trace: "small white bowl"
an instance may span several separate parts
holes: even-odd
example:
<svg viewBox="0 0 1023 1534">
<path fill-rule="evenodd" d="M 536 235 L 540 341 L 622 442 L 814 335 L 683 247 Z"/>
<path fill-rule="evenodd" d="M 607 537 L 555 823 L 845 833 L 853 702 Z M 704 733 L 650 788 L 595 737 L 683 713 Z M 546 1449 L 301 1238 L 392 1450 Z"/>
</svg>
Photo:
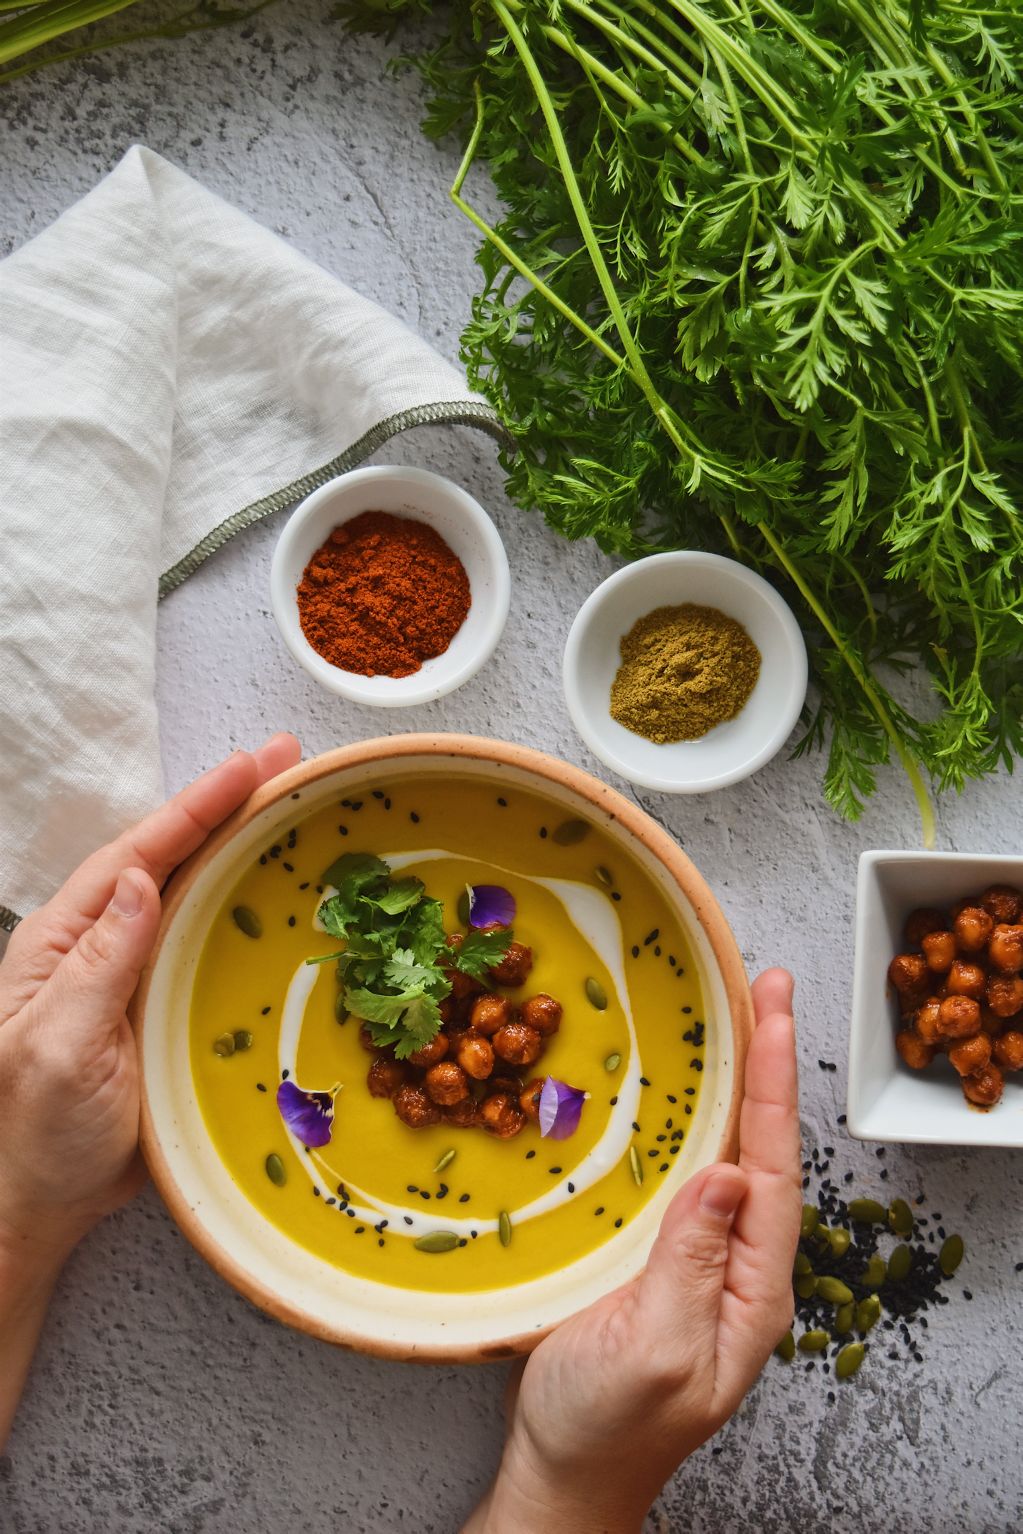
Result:
<svg viewBox="0 0 1023 1534">
<path fill-rule="evenodd" d="M 652 556 L 621 569 L 602 583 L 583 604 L 570 630 L 564 656 L 563 680 L 567 704 L 575 727 L 592 751 L 609 767 L 637 785 L 663 792 L 696 793 L 726 787 L 757 771 L 780 750 L 800 714 L 807 687 L 807 657 L 801 630 L 786 603 L 765 580 L 739 563 L 710 553 L 684 551 Z M 741 713 L 697 740 L 664 745 L 649 741 L 616 722 L 610 714 L 610 688 L 621 661 L 620 641 L 637 620 L 655 608 L 690 602 L 716 608 L 741 623 L 762 654 L 759 679 Z"/>
<path fill-rule="evenodd" d="M 886 970 L 893 955 L 905 951 L 904 922 L 914 909 L 933 906 L 943 909 L 995 882 L 1023 887 L 1023 857 L 930 852 L 868 851 L 859 860 L 855 933 L 855 962 L 849 1056 L 847 1128 L 854 1137 L 872 1141 L 1023 1148 L 1023 1084 L 1009 1076 L 1002 1101 L 986 1113 L 968 1105 L 950 1062 L 940 1058 L 924 1071 L 911 1070 L 900 1061 L 894 1043 L 897 1013 Z"/>
<path fill-rule="evenodd" d="M 310 494 L 295 510 L 279 538 L 272 561 L 270 579 L 272 609 L 283 640 L 296 660 L 324 687 L 355 702 L 384 707 L 402 707 L 430 702 L 458 688 L 479 670 L 494 652 L 506 623 L 510 599 L 510 576 L 506 552 L 496 528 L 482 507 L 466 491 L 440 475 L 415 467 L 371 466 L 344 473 Z M 425 523 L 436 530 L 462 562 L 469 578 L 472 607 L 445 653 L 426 661 L 418 672 L 406 677 L 363 676 L 332 665 L 307 642 L 298 617 L 297 588 L 308 562 L 337 526 L 368 510 L 378 510 Z"/>
</svg>

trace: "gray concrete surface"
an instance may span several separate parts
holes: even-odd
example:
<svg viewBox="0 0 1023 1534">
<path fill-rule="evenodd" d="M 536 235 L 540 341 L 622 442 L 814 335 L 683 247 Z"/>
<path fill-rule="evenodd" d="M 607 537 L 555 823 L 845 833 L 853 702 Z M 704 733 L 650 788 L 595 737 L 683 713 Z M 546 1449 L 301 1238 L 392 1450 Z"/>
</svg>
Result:
<svg viewBox="0 0 1023 1534">
<path fill-rule="evenodd" d="M 0 1459 L 0 1529 L 6 1534 L 295 1534 L 331 1528 L 347 1534 L 453 1530 L 484 1488 L 499 1454 L 502 1370 L 416 1369 L 349 1356 L 282 1330 L 225 1287 L 189 1248 L 151 1192 L 95 1233 L 74 1256 L 63 1279 L 7 1458 Z M 147 142 L 454 353 L 474 285 L 473 238 L 444 199 L 458 151 L 435 151 L 416 131 L 422 96 L 415 81 L 384 76 L 385 49 L 326 23 L 327 0 L 296 0 L 263 13 L 253 25 L 174 44 L 147 44 L 27 79 L 1 91 L 0 244 L 13 249 L 89 188 L 134 140 Z M 902 1534 L 1004 1534 L 1023 1523 L 1020 1413 L 1023 1231 L 1018 1152 L 888 1149 L 889 1188 L 926 1197 L 970 1242 L 951 1305 L 932 1317 L 921 1366 L 875 1359 L 830 1407 L 821 1378 L 773 1362 L 737 1417 L 679 1471 L 650 1515 L 650 1534 L 900 1530 Z M 456 696 L 394 718 L 327 698 L 287 658 L 270 617 L 266 573 L 279 522 L 257 528 L 216 557 L 165 603 L 160 624 L 159 695 L 168 786 L 175 787 L 234 747 L 283 726 L 296 730 L 309 753 L 376 732 L 437 727 L 506 735 L 594 767 L 571 728 L 560 696 L 559 653 L 574 610 L 610 566 L 591 546 L 569 546 L 507 503 L 493 445 L 468 430 L 410 436 L 387 455 L 433 466 L 464 482 L 496 516 L 516 578 L 510 623 L 495 661 Z M 751 782 L 703 799 L 638 796 L 680 840 L 718 892 L 752 970 L 780 961 L 797 972 L 803 1113 L 807 1143 L 835 1145 L 834 1166 L 855 1171 L 865 1191 L 882 1190 L 873 1148 L 852 1143 L 834 1123 L 843 1106 L 855 858 L 865 847 L 914 845 L 918 830 L 908 789 L 893 771 L 859 827 L 840 824 L 820 801 L 817 763 L 780 758 Z M 1020 784 L 1003 777 L 940 806 L 940 845 L 965 850 L 1020 849 Z M 819 1071 L 820 1056 L 837 1061 L 837 1073 Z"/>
</svg>

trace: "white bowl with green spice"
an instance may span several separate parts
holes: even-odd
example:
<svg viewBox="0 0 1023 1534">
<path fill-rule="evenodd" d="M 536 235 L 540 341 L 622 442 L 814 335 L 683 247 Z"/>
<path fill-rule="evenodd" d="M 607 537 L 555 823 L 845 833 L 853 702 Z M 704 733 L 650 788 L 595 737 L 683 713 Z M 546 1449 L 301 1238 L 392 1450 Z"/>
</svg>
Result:
<svg viewBox="0 0 1023 1534">
<path fill-rule="evenodd" d="M 657 792 L 698 793 L 726 787 L 756 772 L 781 749 L 796 723 L 805 699 L 808 671 L 805 643 L 793 613 L 767 581 L 734 560 L 696 550 L 654 555 L 623 568 L 603 582 L 583 604 L 570 630 L 564 656 L 563 679 L 569 713 L 581 737 L 602 762 L 626 779 Z"/>
</svg>

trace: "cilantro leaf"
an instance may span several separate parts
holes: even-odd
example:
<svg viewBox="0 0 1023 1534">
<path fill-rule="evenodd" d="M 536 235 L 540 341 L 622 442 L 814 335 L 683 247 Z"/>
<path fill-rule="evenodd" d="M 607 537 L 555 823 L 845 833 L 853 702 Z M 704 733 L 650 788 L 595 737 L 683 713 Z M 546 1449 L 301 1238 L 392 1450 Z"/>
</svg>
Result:
<svg viewBox="0 0 1023 1534">
<path fill-rule="evenodd" d="M 440 997 L 450 993 L 450 984 L 445 978 L 440 968 L 435 965 L 421 965 L 411 949 L 396 949 L 384 966 L 384 976 L 388 983 L 404 990 L 421 987 Z"/>
<path fill-rule="evenodd" d="M 412 1000 L 402 1018 L 402 1036 L 393 1047 L 396 1059 L 404 1059 L 427 1044 L 435 1037 L 441 1026 L 441 1019 L 438 1000 L 425 992 Z"/>
<path fill-rule="evenodd" d="M 364 895 L 363 899 L 382 910 L 385 914 L 398 915 L 415 906 L 423 894 L 424 886 L 420 879 L 413 877 L 391 881 L 387 888 L 377 895 Z"/>
<path fill-rule="evenodd" d="M 446 940 L 442 902 L 428 897 L 422 900 L 413 913 L 415 920 L 410 935 L 409 945 L 418 964 L 429 964 L 433 962 L 445 944 Z"/>
<path fill-rule="evenodd" d="M 411 1003 L 421 997 L 422 989 L 415 987 L 390 995 L 374 992 L 365 987 L 358 986 L 345 988 L 344 1004 L 354 1016 L 368 1023 L 377 1023 L 389 1028 L 396 1027 Z"/>
<path fill-rule="evenodd" d="M 452 967 L 475 979 L 483 979 L 488 969 L 500 963 L 506 953 L 513 938 L 511 930 L 507 929 L 488 931 L 470 929 L 459 946 L 450 950 Z"/>
<path fill-rule="evenodd" d="M 363 889 L 377 882 L 388 878 L 390 871 L 389 866 L 375 855 L 362 853 L 346 853 L 333 862 L 323 873 L 322 882 L 336 887 L 339 892 L 353 897 Z"/>
</svg>

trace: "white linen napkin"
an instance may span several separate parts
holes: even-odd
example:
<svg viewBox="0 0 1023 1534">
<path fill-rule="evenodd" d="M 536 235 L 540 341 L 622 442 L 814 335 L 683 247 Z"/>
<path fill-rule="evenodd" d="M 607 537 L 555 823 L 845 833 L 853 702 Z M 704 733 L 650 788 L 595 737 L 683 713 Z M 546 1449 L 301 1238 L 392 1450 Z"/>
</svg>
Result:
<svg viewBox="0 0 1023 1534">
<path fill-rule="evenodd" d="M 157 596 L 173 589 L 230 536 L 359 461 L 396 432 L 421 423 L 474 423 L 499 435 L 496 416 L 456 370 L 409 330 L 145 147 L 135 147 L 91 193 L 0 266 L 0 920 L 8 928 L 46 898 L 83 856 L 159 802 L 162 791 L 153 687 Z"/>
</svg>

